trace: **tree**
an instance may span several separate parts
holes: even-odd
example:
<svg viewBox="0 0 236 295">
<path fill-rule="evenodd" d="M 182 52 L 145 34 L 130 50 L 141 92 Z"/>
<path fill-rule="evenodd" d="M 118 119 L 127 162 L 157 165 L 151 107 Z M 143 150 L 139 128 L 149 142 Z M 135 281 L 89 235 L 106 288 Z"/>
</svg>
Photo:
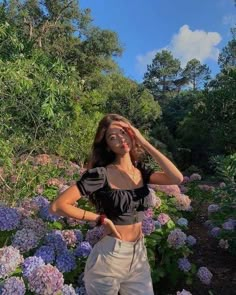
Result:
<svg viewBox="0 0 236 295">
<path fill-rule="evenodd" d="M 152 64 L 147 66 L 147 71 L 144 76 L 144 85 L 149 89 L 150 89 L 155 98 L 165 97 L 167 92 L 173 90 L 176 86 L 172 83 L 178 76 L 181 70 L 180 63 L 179 59 L 174 59 L 170 51 L 164 50 L 157 53 L 152 62 Z"/>
<path fill-rule="evenodd" d="M 210 78 L 210 70 L 208 66 L 206 65 L 201 65 L 200 61 L 196 59 L 191 59 L 187 64 L 182 73 L 183 77 L 185 77 L 188 82 L 191 83 L 192 87 L 192 88 L 194 91 L 201 86 L 204 82 L 206 83 Z"/>
<path fill-rule="evenodd" d="M 228 43 L 223 49 L 219 56 L 218 61 L 219 65 L 221 69 L 222 70 L 229 67 L 236 67 L 236 28 L 232 28 L 231 30 L 232 36 L 232 40 L 228 42 Z"/>
</svg>

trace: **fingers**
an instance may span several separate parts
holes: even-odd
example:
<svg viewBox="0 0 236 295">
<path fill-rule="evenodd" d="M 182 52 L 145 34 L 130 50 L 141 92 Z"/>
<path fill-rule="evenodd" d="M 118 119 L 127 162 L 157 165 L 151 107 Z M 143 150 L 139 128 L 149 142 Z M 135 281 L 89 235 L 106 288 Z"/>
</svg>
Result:
<svg viewBox="0 0 236 295">
<path fill-rule="evenodd" d="M 121 235 L 120 234 L 117 230 L 115 226 L 112 221 L 106 218 L 105 217 L 104 223 L 105 221 L 106 230 L 107 230 L 106 232 L 110 233 L 112 232 L 115 236 L 116 237 L 120 239 L 121 239 Z"/>
</svg>

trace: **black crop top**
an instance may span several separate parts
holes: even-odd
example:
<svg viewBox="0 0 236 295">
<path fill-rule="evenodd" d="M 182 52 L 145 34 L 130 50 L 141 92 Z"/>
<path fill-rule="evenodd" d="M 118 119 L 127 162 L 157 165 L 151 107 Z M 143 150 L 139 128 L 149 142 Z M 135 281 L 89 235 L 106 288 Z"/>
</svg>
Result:
<svg viewBox="0 0 236 295">
<path fill-rule="evenodd" d="M 148 168 L 143 164 L 138 164 L 137 167 L 141 172 L 143 180 L 143 186 L 138 188 L 128 190 L 124 189 L 117 189 L 111 188 L 108 182 L 106 173 L 107 173 L 106 167 L 98 167 L 87 170 L 81 177 L 81 179 L 76 183 L 79 190 L 83 196 L 88 196 L 95 206 L 97 213 L 104 214 L 110 219 L 117 225 L 125 225 L 132 224 L 143 221 L 144 210 L 148 209 L 147 198 L 149 191 L 147 184 L 149 181 L 150 176 L 153 172 L 153 170 Z"/>
</svg>

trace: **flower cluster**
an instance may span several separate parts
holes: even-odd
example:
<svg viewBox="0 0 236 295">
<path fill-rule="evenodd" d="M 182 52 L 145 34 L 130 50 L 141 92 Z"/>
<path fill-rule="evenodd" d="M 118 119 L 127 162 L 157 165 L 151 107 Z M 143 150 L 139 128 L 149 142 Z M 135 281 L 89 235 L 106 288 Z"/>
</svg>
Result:
<svg viewBox="0 0 236 295">
<path fill-rule="evenodd" d="M 191 202 L 190 198 L 186 195 L 182 194 L 179 194 L 175 196 L 175 200 L 176 208 L 181 211 L 190 211 L 191 209 L 191 205 L 190 207 Z"/>
<path fill-rule="evenodd" d="M 79 257 L 87 257 L 90 253 L 92 249 L 92 247 L 89 242 L 84 242 L 86 241 L 82 242 L 81 242 L 79 246 L 77 246 L 77 248 L 75 250 L 75 255 Z"/>
<path fill-rule="evenodd" d="M 157 190 L 165 193 L 169 196 L 176 196 L 180 194 L 181 192 L 179 187 L 177 186 L 179 185 L 157 185 L 156 188 Z"/>
<path fill-rule="evenodd" d="M 212 280 L 213 275 L 208 269 L 207 267 L 200 267 L 197 272 L 197 276 L 203 284 L 209 285 L 211 282 L 211 278 Z"/>
<path fill-rule="evenodd" d="M 86 235 L 85 240 L 89 242 L 89 243 L 92 247 L 104 236 L 105 232 L 104 231 L 104 227 L 102 226 L 97 227 L 99 226 L 97 226 L 92 229 L 87 231 Z"/>
<path fill-rule="evenodd" d="M 201 175 L 197 174 L 199 173 L 194 173 L 190 176 L 189 180 L 190 182 L 195 181 L 200 181 L 201 179 Z"/>
<path fill-rule="evenodd" d="M 182 217 L 177 220 L 177 224 L 182 227 L 188 227 L 188 220 L 185 218 Z"/>
<path fill-rule="evenodd" d="M 41 247 L 37 249 L 34 255 L 37 257 L 40 257 L 46 264 L 49 263 L 53 263 L 55 259 L 55 252 L 53 247 L 49 245 L 42 245 Z"/>
<path fill-rule="evenodd" d="M 194 246 L 196 243 L 196 238 L 191 235 L 187 236 L 186 242 L 188 246 Z"/>
<path fill-rule="evenodd" d="M 220 210 L 220 206 L 216 204 L 212 204 L 208 206 L 208 215 L 210 215 L 212 213 L 216 212 Z"/>
<path fill-rule="evenodd" d="M 64 295 L 77 295 L 77 292 L 76 294 L 75 290 L 72 285 L 69 285 L 65 284 L 64 286 L 63 284 L 62 293 Z"/>
<path fill-rule="evenodd" d="M 56 263 L 56 266 L 62 273 L 67 272 L 69 272 L 75 269 L 76 267 L 76 261 L 75 256 L 68 250 L 66 250 L 59 254 L 58 256 L 57 254 L 55 265 Z"/>
<path fill-rule="evenodd" d="M 173 248 L 178 249 L 185 245 L 186 241 L 186 234 L 179 229 L 173 229 L 168 236 L 167 241 L 170 247 Z"/>
<path fill-rule="evenodd" d="M 165 225 L 170 219 L 169 215 L 164 213 L 160 213 L 157 218 L 157 221 L 159 221 L 161 225 Z"/>
<path fill-rule="evenodd" d="M 23 269 L 23 276 L 27 278 L 28 278 L 30 274 L 31 274 L 34 269 L 40 266 L 45 265 L 45 264 L 41 257 L 32 256 L 27 258 L 24 261 L 22 269 Z"/>
<path fill-rule="evenodd" d="M 40 239 L 44 237 L 47 231 L 47 230 L 46 226 L 42 219 L 38 218 L 34 218 L 28 217 L 29 218 L 24 218 L 21 222 L 21 228 L 25 228 L 33 230 L 38 238 Z"/>
<path fill-rule="evenodd" d="M 57 230 L 55 230 L 47 234 L 45 240 L 46 240 L 46 244 L 49 245 L 54 248 L 55 252 L 60 253 L 62 251 L 66 250 L 67 248 L 66 242 L 63 236 L 61 231 Z"/>
<path fill-rule="evenodd" d="M 23 279 L 18 277 L 13 276 L 5 280 L 4 284 L 0 291 L 1 293 L 1 295 L 12 295 L 10 294 L 19 295 L 24 295 L 26 291 L 25 285 Z"/>
<path fill-rule="evenodd" d="M 15 234 L 12 241 L 12 246 L 18 249 L 22 252 L 28 252 L 28 251 L 37 247 L 39 242 L 39 239 L 36 234 L 32 229 L 23 228 L 22 230 L 18 230 Z"/>
<path fill-rule="evenodd" d="M 21 216 L 20 212 L 16 211 L 18 210 L 14 208 L 9 208 L 4 206 L 0 206 L 0 231 L 8 231 L 16 229 L 19 225 L 20 224 Z"/>
<path fill-rule="evenodd" d="M 17 267 L 24 261 L 23 257 L 20 253 L 19 250 L 11 246 L 7 246 L 0 249 L 0 278 L 4 278 L 6 277 L 16 270 Z"/>
<path fill-rule="evenodd" d="M 49 265 L 43 265 L 35 268 L 31 273 L 28 278 L 29 287 L 30 291 L 34 292 L 34 294 L 39 294 L 50 295 L 55 294 L 60 291 L 62 290 L 64 282 L 63 274 L 55 267 L 51 266 L 53 265 L 47 264 Z"/>
<path fill-rule="evenodd" d="M 188 259 L 184 257 L 185 258 L 179 258 L 178 261 L 178 268 L 184 272 L 188 272 L 191 268 L 191 264 Z"/>
<path fill-rule="evenodd" d="M 144 218 L 142 222 L 142 231 L 144 235 L 150 235 L 155 229 L 155 224 L 152 218 Z"/>
</svg>

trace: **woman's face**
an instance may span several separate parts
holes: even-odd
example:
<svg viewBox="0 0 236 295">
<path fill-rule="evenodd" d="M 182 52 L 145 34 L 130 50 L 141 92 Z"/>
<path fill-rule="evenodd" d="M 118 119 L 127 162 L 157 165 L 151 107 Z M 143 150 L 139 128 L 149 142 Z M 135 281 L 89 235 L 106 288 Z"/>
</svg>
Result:
<svg viewBox="0 0 236 295">
<path fill-rule="evenodd" d="M 119 154 L 121 155 L 130 152 L 132 148 L 132 138 L 130 133 L 129 132 L 129 127 L 127 123 L 121 122 L 113 122 L 109 127 L 106 132 L 106 141 L 108 148 L 110 148 L 115 154 Z"/>
</svg>

